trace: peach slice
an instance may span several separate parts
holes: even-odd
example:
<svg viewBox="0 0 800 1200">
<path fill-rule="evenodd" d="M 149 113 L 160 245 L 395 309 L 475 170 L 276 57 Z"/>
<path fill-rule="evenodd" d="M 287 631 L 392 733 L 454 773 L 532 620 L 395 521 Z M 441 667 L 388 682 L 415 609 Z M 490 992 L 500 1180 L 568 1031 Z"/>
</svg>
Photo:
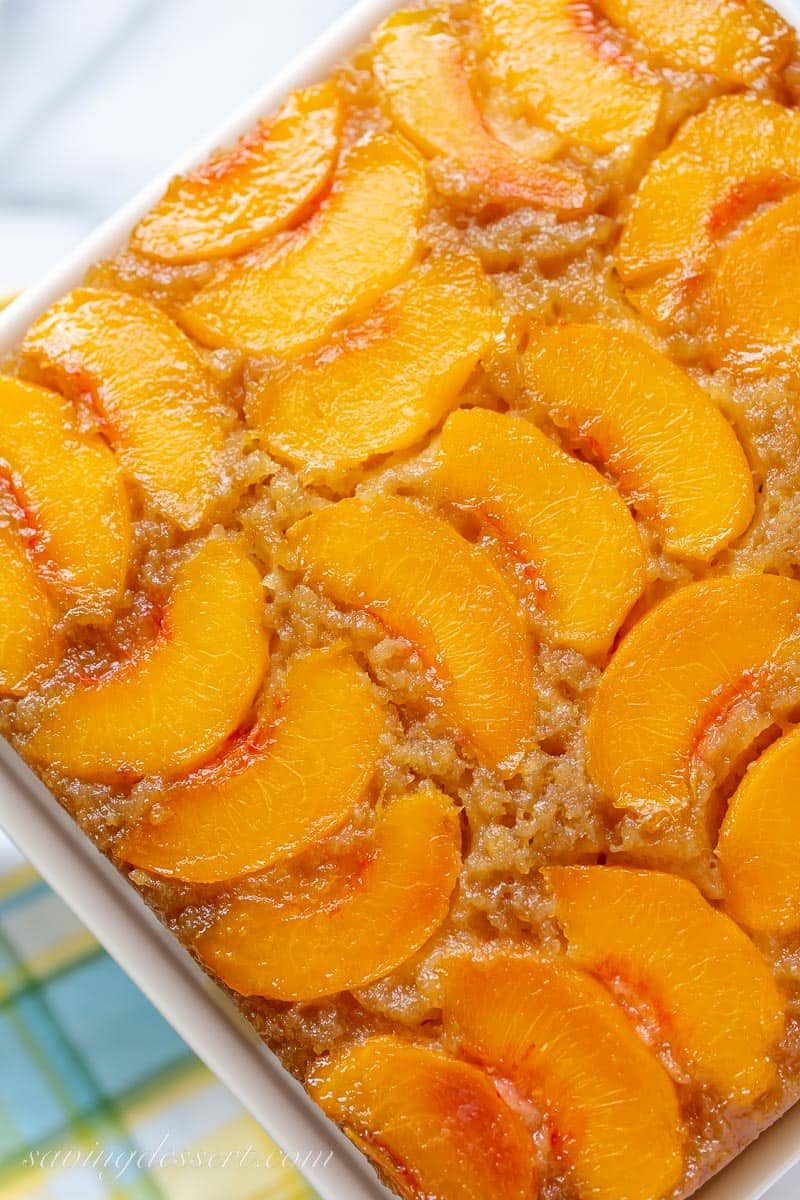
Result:
<svg viewBox="0 0 800 1200">
<path fill-rule="evenodd" d="M 364 502 L 356 498 L 340 501 L 301 521 L 289 531 L 289 541 L 313 585 L 322 588 L 336 603 L 365 609 L 393 636 L 406 640 L 421 658 L 434 701 L 442 705 L 447 717 L 485 761 L 501 769 L 518 761 L 531 728 L 533 695 L 531 659 L 524 620 L 511 592 L 488 556 L 461 537 L 451 526 L 402 498 L 379 498 Z"/>
<path fill-rule="evenodd" d="M 729 86 L 748 85 L 764 76 L 773 75 L 785 66 L 795 46 L 795 36 L 791 28 L 770 5 L 759 0 L 724 0 L 720 3 L 711 3 L 707 0 L 678 0 L 667 10 L 660 0 L 597 0 L 598 8 L 612 23 L 642 43 L 661 64 L 679 69 L 711 74 Z"/>
<path fill-rule="evenodd" d="M 542 872 L 556 894 L 556 916 L 566 936 L 571 957 L 635 1006 L 654 1018 L 654 1035 L 684 1059 L 692 1076 L 730 1101 L 750 1103 L 776 1083 L 777 1075 L 771 1054 L 784 1029 L 784 1005 L 772 973 L 752 942 L 729 917 L 711 907 L 692 882 L 667 873 L 601 866 L 548 868 Z"/>
<path fill-rule="evenodd" d="M 595 325 L 569 324 L 534 328 L 525 358 L 525 380 L 556 424 L 583 442 L 593 456 L 599 458 L 641 515 L 655 526 L 665 549 L 674 555 L 707 561 L 745 531 L 753 517 L 754 501 L 751 474 L 743 451 L 730 425 L 704 390 L 674 363 L 632 333 Z"/>
<path fill-rule="evenodd" d="M 698 801 L 698 776 L 710 735 L 742 699 L 756 695 L 777 665 L 796 658 L 800 652 L 800 583 L 785 578 L 766 575 L 714 578 L 686 586 L 660 603 L 625 637 L 600 682 L 587 728 L 588 769 L 592 778 L 621 807 L 630 808 L 644 817 L 679 813 Z"/>
<path fill-rule="evenodd" d="M 458 812 L 449 798 L 432 788 L 399 798 L 377 818 L 369 851 L 351 870 L 332 879 L 330 873 L 314 876 L 303 895 L 241 895 L 198 939 L 194 945 L 201 960 L 236 993 L 284 1000 L 307 1001 L 364 985 L 389 973 L 417 952 L 445 919 L 461 864 L 461 839 Z"/>
<path fill-rule="evenodd" d="M 374 70 L 395 123 L 429 158 L 447 160 L 477 188 L 484 204 L 540 206 L 575 212 L 584 209 L 589 201 L 586 186 L 576 171 L 535 161 L 498 139 L 487 127 L 472 92 L 458 39 L 449 31 L 446 16 L 432 11 L 402 10 L 390 16 L 372 37 L 375 48 Z"/>
<path fill-rule="evenodd" d="M 337 1053 L 313 1069 L 308 1091 L 329 1117 L 341 1125 L 352 1141 L 374 1161 L 383 1176 L 406 1200 L 535 1200 L 537 1195 L 532 1138 L 521 1118 L 502 1099 L 485 1073 L 471 1064 L 456 1060 L 438 1050 L 389 1035 L 374 1037 Z"/>
<path fill-rule="evenodd" d="M 800 114 L 777 103 L 746 94 L 713 99 L 702 113 L 686 121 L 666 150 L 656 157 L 638 189 L 617 250 L 617 269 L 632 302 L 649 318 L 669 325 L 687 303 L 699 295 L 712 279 L 721 239 L 764 202 L 781 198 L 800 183 Z"/>
<path fill-rule="evenodd" d="M 375 455 L 401 450 L 421 439 L 452 407 L 480 359 L 489 351 L 500 328 L 491 289 L 478 261 L 470 256 L 445 254 L 415 268 L 408 282 L 386 295 L 361 327 L 349 327 L 307 358 L 285 364 L 275 373 L 249 391 L 246 417 L 274 456 L 301 468 L 307 477 L 347 471 Z"/>
<path fill-rule="evenodd" d="M 141 220 L 132 237 L 132 246 L 147 257 L 174 263 L 184 263 L 241 253 L 263 238 L 289 227 L 322 190 L 334 166 L 342 125 L 343 107 L 334 82 L 293 92 L 276 115 L 242 136 L 232 148 L 220 152 L 192 173 L 172 180 L 162 200 Z"/>
<path fill-rule="evenodd" d="M 616 492 L 593 468 L 568 456 L 525 418 L 478 409 L 456 411 L 447 420 L 441 437 L 436 484 L 444 499 L 474 513 L 499 540 L 523 586 L 530 591 L 553 630 L 554 640 L 590 655 L 604 653 L 645 583 L 645 557 L 634 522 Z"/>
<path fill-rule="evenodd" d="M 338 326 L 363 314 L 387 289 L 399 281 L 421 252 L 419 229 L 428 209 L 429 193 L 422 156 L 398 135 L 379 135 L 354 147 L 346 157 L 331 193 L 314 217 L 284 241 L 269 245 L 252 259 L 233 265 L 207 284 L 182 311 L 181 321 L 190 334 L 208 347 L 233 346 L 253 355 L 291 357 L 305 353 L 326 339 Z"/>
<path fill-rule="evenodd" d="M 216 753 L 246 719 L 268 662 L 268 638 L 263 623 L 263 596 L 259 574 L 239 543 L 219 538 L 206 541 L 177 570 L 170 599 L 159 617 L 159 631 L 151 643 L 135 648 L 128 659 L 97 675 L 80 675 L 52 699 L 26 747 L 27 756 L 77 778 L 115 783 L 155 773 L 174 776 Z"/>
<path fill-rule="evenodd" d="M 213 408 L 221 399 L 209 373 L 191 342 L 159 308 L 144 300 L 121 292 L 80 288 L 52 307 L 32 327 L 23 343 L 23 353 L 36 364 L 47 380 L 67 393 L 89 400 L 125 471 L 138 482 L 151 502 L 184 529 L 194 528 L 202 521 L 213 499 L 217 480 L 216 462 L 223 443 L 223 430 Z"/>
<path fill-rule="evenodd" d="M 717 853 L 726 887 L 725 906 L 732 916 L 750 929 L 769 934 L 790 934 L 800 929 L 800 844 L 797 837 L 798 798 L 800 794 L 800 729 L 775 742 L 748 770 L 731 800 L 720 831 Z"/>
<path fill-rule="evenodd" d="M 59 640 L 53 631 L 56 614 L 44 587 L 26 554 L 21 538 L 0 524 L 0 695 L 23 695 L 36 673 L 52 667 L 59 651 Z"/>
<path fill-rule="evenodd" d="M 590 5 L 567 0 L 475 0 L 494 82 L 505 90 L 516 110 L 603 154 L 624 148 L 635 152 L 656 130 L 662 110 L 663 86 L 656 77 L 619 54 L 615 55 L 597 27 Z"/>
<path fill-rule="evenodd" d="M 673 1084 L 657 1058 L 637 1036 L 622 1011 L 603 986 L 566 962 L 500 954 L 480 961 L 452 959 L 444 979 L 443 1013 L 447 1041 L 463 1055 L 494 1070 L 530 1097 L 543 1112 L 549 1126 L 552 1151 L 574 1178 L 575 1193 L 599 1200 L 648 1200 L 668 1194 L 681 1177 L 683 1166 L 681 1117 Z"/>
<path fill-rule="evenodd" d="M 282 692 L 264 706 L 256 727 L 219 760 L 159 797 L 154 809 L 128 833 L 117 850 L 121 858 L 137 867 L 190 882 L 213 883 L 257 871 L 323 837 L 345 821 L 371 780 L 380 752 L 384 718 L 367 678 L 348 653 L 339 648 L 315 652 L 291 664 Z"/>
<path fill-rule="evenodd" d="M 797 286 L 797 265 L 800 260 L 800 192 L 796 192 L 760 215 L 737 237 L 732 240 L 723 251 L 710 293 L 710 305 L 717 331 L 717 344 L 712 353 L 715 365 L 728 363 L 751 369 L 767 364 L 796 369 L 800 362 L 800 290 Z"/>
<path fill-rule="evenodd" d="M 97 620 L 109 617 L 124 590 L 131 544 L 131 526 L 126 497 L 115 457 L 100 437 L 79 430 L 72 407 L 59 394 L 7 377 L 0 377 L 0 488 L 5 481 L 20 512 L 22 529 L 30 555 L 45 580 L 63 589 L 69 601 Z"/>
</svg>

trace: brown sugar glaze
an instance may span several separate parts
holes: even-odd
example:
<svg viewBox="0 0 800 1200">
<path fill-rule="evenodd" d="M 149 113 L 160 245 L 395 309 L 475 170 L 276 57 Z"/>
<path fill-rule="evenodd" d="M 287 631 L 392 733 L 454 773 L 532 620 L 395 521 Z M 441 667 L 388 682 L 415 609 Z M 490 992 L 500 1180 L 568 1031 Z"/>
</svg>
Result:
<svg viewBox="0 0 800 1200">
<path fill-rule="evenodd" d="M 532 588 L 515 592 L 532 637 L 534 714 L 526 751 L 510 773 L 477 762 L 467 739 L 456 736 L 441 706 L 431 706 L 429 680 L 409 645 L 368 612 L 335 604 L 306 580 L 285 535 L 300 519 L 346 497 L 405 497 L 497 554 L 487 530 L 443 499 L 432 484 L 442 421 L 407 448 L 313 478 L 259 446 L 245 423 L 245 398 L 257 383 L 268 389 L 280 363 L 230 348 L 196 347 L 220 392 L 225 445 L 213 501 L 195 529 L 183 531 L 129 480 L 134 529 L 131 572 L 113 627 L 104 629 L 63 616 L 69 663 L 21 699 L 0 701 L 5 735 L 21 753 L 66 679 L 128 657 L 154 632 L 176 568 L 209 533 L 240 532 L 263 580 L 271 655 L 266 690 L 279 696 L 289 663 L 302 649 L 345 643 L 369 675 L 374 696 L 387 713 L 377 771 L 347 820 L 327 838 L 243 880 L 189 884 L 131 867 L 120 854 L 121 839 L 170 786 L 161 776 L 91 784 L 37 763 L 44 781 L 98 847 L 111 858 L 188 949 L 241 889 L 282 893 L 359 856 L 376 810 L 429 780 L 460 805 L 464 860 L 447 919 L 410 959 L 371 984 L 305 1003 L 236 996 L 241 1009 L 293 1074 L 304 1081 L 323 1055 L 373 1034 L 401 1033 L 439 1045 L 442 1039 L 437 969 L 450 956 L 494 946 L 564 956 L 565 942 L 539 869 L 550 864 L 605 864 L 665 870 L 691 880 L 715 906 L 725 898 L 713 845 L 725 807 L 750 762 L 799 718 L 800 687 L 788 668 L 746 705 L 724 704 L 703 735 L 703 769 L 714 783 L 707 822 L 647 822 L 613 803 L 586 772 L 587 719 L 610 652 L 590 655 L 556 644 Z M 523 378 L 522 358 L 533 323 L 589 322 L 637 335 L 679 365 L 709 394 L 736 432 L 754 477 L 755 513 L 745 532 L 706 561 L 671 554 L 651 519 L 632 508 L 644 552 L 645 585 L 613 644 L 660 601 L 695 580 L 764 573 L 800 579 L 800 378 L 790 364 L 755 373 L 729 365 L 710 367 L 709 318 L 703 299 L 687 303 L 669 326 L 652 323 L 629 302 L 613 256 L 640 180 L 683 123 L 719 96 L 742 88 L 705 74 L 662 66 L 651 49 L 586 7 L 582 15 L 601 56 L 623 57 L 662 82 L 666 94 L 660 126 L 636 157 L 599 152 L 568 138 L 557 160 L 580 173 L 591 197 L 585 211 L 572 216 L 531 205 L 484 204 L 469 176 L 438 156 L 427 163 L 433 195 L 421 233 L 422 254 L 470 251 L 482 264 L 500 312 L 502 331 L 462 390 L 458 405 L 523 413 L 566 451 L 605 470 L 592 443 L 555 423 Z M 688 1195 L 797 1098 L 800 1067 L 800 941 L 796 935 L 752 934 L 786 998 L 787 1029 L 775 1053 L 779 1080 L 751 1105 L 726 1104 L 660 1053 L 675 1078 L 685 1129 L 685 1170 L 671 1197 Z M 153 261 L 131 245 L 90 270 L 85 284 L 146 298 L 174 318 L 224 267 L 214 258 L 178 265 Z M 346 108 L 339 152 L 393 126 L 373 75 L 373 50 L 365 45 L 334 76 Z M 498 116 L 504 101 L 486 67 L 487 51 L 470 4 L 454 3 L 446 20 L 464 48 L 478 105 Z M 581 1193 L 541 1129 L 535 1109 L 518 1101 L 537 1138 L 542 1197 L 559 1200 Z M 755 74 L 750 89 L 791 109 L 800 94 L 800 63 L 792 56 L 779 72 Z M 53 386 L 54 376 L 24 353 L 6 367 L 24 379 Z M 516 117 L 502 126 L 505 137 L 536 138 Z M 96 409 L 81 401 L 81 420 L 88 429 L 100 425 Z M 309 218 L 328 193 L 322 190 L 294 223 Z"/>
</svg>

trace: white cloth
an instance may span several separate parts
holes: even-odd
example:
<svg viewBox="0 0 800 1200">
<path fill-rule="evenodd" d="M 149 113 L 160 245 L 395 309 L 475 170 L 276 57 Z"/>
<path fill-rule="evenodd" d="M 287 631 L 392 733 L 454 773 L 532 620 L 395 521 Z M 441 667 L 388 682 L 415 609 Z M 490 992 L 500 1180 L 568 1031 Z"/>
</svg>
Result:
<svg viewBox="0 0 800 1200">
<path fill-rule="evenodd" d="M 0 294 L 20 288 L 40 275 L 75 242 L 269 77 L 348 6 L 347 0 L 143 0 L 0 0 Z"/>
</svg>

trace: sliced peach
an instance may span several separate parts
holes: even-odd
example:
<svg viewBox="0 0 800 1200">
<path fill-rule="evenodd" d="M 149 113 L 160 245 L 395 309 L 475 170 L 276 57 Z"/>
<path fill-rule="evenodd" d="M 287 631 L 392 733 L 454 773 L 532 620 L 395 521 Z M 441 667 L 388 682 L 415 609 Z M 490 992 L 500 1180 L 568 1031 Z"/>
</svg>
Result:
<svg viewBox="0 0 800 1200">
<path fill-rule="evenodd" d="M 117 782 L 157 773 L 174 776 L 216 753 L 246 718 L 268 663 L 268 639 L 263 623 L 263 596 L 259 574 L 238 542 L 213 538 L 202 545 L 178 568 L 169 601 L 160 616 L 159 631 L 153 641 L 134 650 L 129 658 L 99 674 L 79 675 L 50 702 L 25 749 L 30 758 L 82 779 Z"/>
<path fill-rule="evenodd" d="M 22 540 L 13 532 L 0 524 L 0 695 L 23 695 L 37 672 L 46 670 L 53 666 L 59 650 L 59 640 L 53 630 L 56 614 L 44 587 L 26 554 Z"/>
<path fill-rule="evenodd" d="M 315 841 L 343 823 L 368 786 L 380 754 L 384 718 L 366 677 L 348 654 L 340 649 L 314 652 L 292 664 L 281 693 L 265 705 L 256 726 L 224 756 L 159 797 L 152 811 L 134 826 L 117 849 L 121 858 L 140 868 L 191 882 L 213 883 L 257 871 Z"/>
<path fill-rule="evenodd" d="M 476 187 L 484 204 L 541 206 L 578 212 L 588 204 L 586 185 L 576 171 L 536 161 L 501 141 L 489 130 L 472 93 L 460 45 L 442 13 L 403 9 L 389 17 L 372 37 L 375 48 L 374 70 L 395 123 L 428 157 L 449 162 Z"/>
<path fill-rule="evenodd" d="M 341 1051 L 314 1068 L 308 1085 L 311 1095 L 323 1109 L 376 1164 L 384 1177 L 406 1200 L 536 1200 L 536 1189 L 532 1138 L 520 1116 L 503 1101 L 485 1073 L 473 1065 L 456 1060 L 437 1049 L 414 1044 L 395 1036 L 378 1036 Z"/>
<path fill-rule="evenodd" d="M 728 363 L 752 369 L 765 364 L 796 368 L 800 363 L 800 290 L 797 285 L 797 265 L 800 261 L 800 192 L 796 192 L 760 215 L 738 236 L 728 244 L 722 254 L 710 294 L 710 305 L 717 332 L 717 343 L 712 354 L 716 365 Z"/>
<path fill-rule="evenodd" d="M 643 43 L 661 64 L 679 69 L 711 74 L 728 85 L 747 85 L 764 76 L 775 74 L 788 62 L 795 44 L 795 36 L 791 28 L 770 5 L 759 0 L 725 0 L 715 3 L 704 0 L 677 0 L 667 8 L 658 0 L 597 0 L 598 8 L 612 23 Z"/>
<path fill-rule="evenodd" d="M 389 973 L 413 955 L 444 921 L 461 864 L 459 813 L 448 797 L 430 788 L 399 798 L 377 818 L 370 850 L 351 870 L 332 879 L 330 873 L 315 876 L 302 896 L 243 894 L 196 940 L 195 947 L 201 960 L 233 990 L 244 995 L 258 995 L 281 1000 L 306 1001 L 364 985 Z"/>
<path fill-rule="evenodd" d="M 367 610 L 394 636 L 406 640 L 419 656 L 430 682 L 432 699 L 442 705 L 448 719 L 480 756 L 499 768 L 517 763 L 532 724 L 532 670 L 526 630 L 522 615 L 503 578 L 485 553 L 467 542 L 452 527 L 402 498 L 380 498 L 369 501 L 345 499 L 301 521 L 289 531 L 289 541 L 313 585 L 321 587 L 335 602 Z"/>
<path fill-rule="evenodd" d="M 797 836 L 800 783 L 800 729 L 775 742 L 748 770 L 731 800 L 720 831 L 717 853 L 726 887 L 725 906 L 732 916 L 750 929 L 771 934 L 789 934 L 800 930 L 800 841 Z"/>
<path fill-rule="evenodd" d="M 422 438 L 452 407 L 480 359 L 487 353 L 500 329 L 491 289 L 479 263 L 473 257 L 447 254 L 432 258 L 414 271 L 408 283 L 387 294 L 361 327 L 349 327 L 307 358 L 285 364 L 273 375 L 249 390 L 246 416 L 273 455 L 303 469 L 305 476 L 345 471 L 378 454 L 401 450 Z"/>
<path fill-rule="evenodd" d="M 534 328 L 525 358 L 525 379 L 556 425 L 582 441 L 592 455 L 599 458 L 641 515 L 652 522 L 667 552 L 680 556 L 708 560 L 746 530 L 753 516 L 754 502 L 751 474 L 743 451 L 730 425 L 704 390 L 668 358 L 631 333 L 595 325 L 569 324 Z"/>
<path fill-rule="evenodd" d="M 657 78 L 613 51 L 597 26 L 590 4 L 565 0 L 475 0 L 494 81 L 505 90 L 516 110 L 605 155 L 622 147 L 635 151 L 655 132 L 661 112 L 664 87 Z"/>
<path fill-rule="evenodd" d="M 171 182 L 162 200 L 141 220 L 132 237 L 132 246 L 148 257 L 168 262 L 183 263 L 241 253 L 263 238 L 289 227 L 322 190 L 334 166 L 344 113 L 335 83 L 330 82 L 292 93 L 273 119 L 261 121 L 255 129 L 243 135 L 231 149 L 220 152 L 194 171 Z"/>
<path fill-rule="evenodd" d="M 591 467 L 568 456 L 526 419 L 477 408 L 457 411 L 448 418 L 441 437 L 436 483 L 444 499 L 476 514 L 500 542 L 524 587 L 529 589 L 553 631 L 554 640 L 592 655 L 604 652 L 645 584 L 644 553 L 634 522 L 613 488 Z"/>
<path fill-rule="evenodd" d="M 138 482 L 152 503 L 186 530 L 200 524 L 213 499 L 218 477 L 217 459 L 223 443 L 223 431 L 214 409 L 221 399 L 209 373 L 191 342 L 158 307 L 140 298 L 120 292 L 80 288 L 52 307 L 32 326 L 23 345 L 23 353 L 36 364 L 46 379 L 67 393 L 89 400 L 125 471 Z"/>
<path fill-rule="evenodd" d="M 363 314 L 390 287 L 399 281 L 420 253 L 419 229 L 427 211 L 429 196 L 423 159 L 400 136 L 378 136 L 355 146 L 347 156 L 329 197 L 314 217 L 284 241 L 269 245 L 252 259 L 230 267 L 204 287 L 182 311 L 181 322 L 198 341 L 212 347 L 233 346 L 254 355 L 288 357 L 302 355 L 326 339 L 338 326 Z"/>
<path fill-rule="evenodd" d="M 689 301 L 701 293 L 713 276 L 721 240 L 762 203 L 780 198 L 797 187 L 800 177 L 800 113 L 750 94 L 715 98 L 702 113 L 686 121 L 666 150 L 656 157 L 638 189 L 618 247 L 617 269 L 632 302 L 649 318 L 669 325 Z"/>
<path fill-rule="evenodd" d="M 564 931 L 572 959 L 606 983 L 655 1022 L 654 1035 L 685 1061 L 692 1076 L 733 1102 L 751 1102 L 775 1084 L 778 1076 L 771 1055 L 784 1029 L 784 1005 L 771 971 L 752 942 L 729 917 L 713 908 L 690 881 L 671 874 L 601 866 L 548 868 L 543 873 L 555 892 L 557 918 Z"/>
<path fill-rule="evenodd" d="M 79 430 L 72 407 L 59 394 L 7 377 L 0 377 L 0 487 L 4 480 L 18 508 L 29 553 L 46 580 L 65 590 L 69 602 L 96 619 L 109 617 L 125 586 L 131 541 L 131 526 L 126 497 L 115 457 L 100 437 Z"/>
<path fill-rule="evenodd" d="M 549 1124 L 552 1149 L 573 1177 L 574 1192 L 600 1200 L 648 1200 L 668 1194 L 681 1177 L 683 1165 L 681 1120 L 673 1083 L 653 1053 L 638 1037 L 622 1011 L 603 986 L 568 963 L 500 953 L 484 960 L 453 959 L 444 978 L 443 1012 L 447 1041 L 467 1057 L 489 1067 L 535 1101 Z"/>
<path fill-rule="evenodd" d="M 699 776 L 710 734 L 727 718 L 738 703 L 762 689 L 777 664 L 796 659 L 800 651 L 800 584 L 793 580 L 767 575 L 715 578 L 688 585 L 657 605 L 624 639 L 600 681 L 587 729 L 588 768 L 593 779 L 621 807 L 628 807 L 644 816 L 677 813 L 698 801 Z"/>
</svg>

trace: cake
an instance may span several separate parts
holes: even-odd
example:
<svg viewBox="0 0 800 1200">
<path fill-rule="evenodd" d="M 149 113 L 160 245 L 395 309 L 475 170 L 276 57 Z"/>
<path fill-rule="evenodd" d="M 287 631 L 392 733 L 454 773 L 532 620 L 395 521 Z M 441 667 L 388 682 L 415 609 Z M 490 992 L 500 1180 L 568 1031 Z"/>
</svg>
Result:
<svg viewBox="0 0 800 1200">
<path fill-rule="evenodd" d="M 675 1200 L 691 1194 L 800 1097 L 800 293 L 800 59 L 793 30 L 761 0 L 596 0 L 458 0 L 395 10 L 331 77 L 292 93 L 277 112 L 170 186 L 121 249 L 33 323 L 0 378 L 0 712 L 3 733 L 58 799 L 401 1197 L 419 1200 Z"/>
</svg>

